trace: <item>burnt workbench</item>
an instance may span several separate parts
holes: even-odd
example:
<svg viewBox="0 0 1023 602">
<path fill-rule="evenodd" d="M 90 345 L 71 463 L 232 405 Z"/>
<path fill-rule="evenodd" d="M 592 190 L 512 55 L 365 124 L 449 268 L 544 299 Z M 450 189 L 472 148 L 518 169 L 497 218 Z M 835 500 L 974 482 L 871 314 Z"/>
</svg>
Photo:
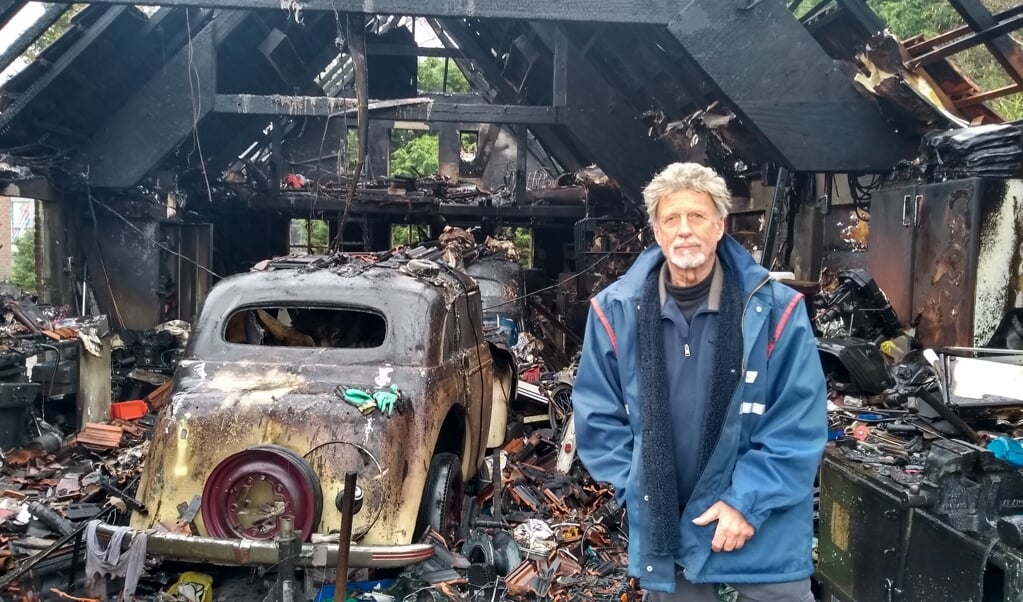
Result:
<svg viewBox="0 0 1023 602">
<path fill-rule="evenodd" d="M 907 481 L 904 470 L 891 466 L 852 461 L 832 443 L 825 454 L 820 475 L 819 556 L 817 577 L 824 589 L 826 602 L 923 601 L 1023 601 L 1023 552 L 1016 546 L 1023 545 L 1020 516 L 1023 511 L 1023 471 L 997 459 L 979 447 L 953 440 L 934 441 L 916 482 Z"/>
</svg>

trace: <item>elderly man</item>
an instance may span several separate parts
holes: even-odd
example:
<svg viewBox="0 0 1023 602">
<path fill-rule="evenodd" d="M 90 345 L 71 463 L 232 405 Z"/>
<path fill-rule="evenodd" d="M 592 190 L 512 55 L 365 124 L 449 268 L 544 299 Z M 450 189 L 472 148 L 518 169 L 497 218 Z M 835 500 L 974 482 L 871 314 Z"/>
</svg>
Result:
<svg viewBox="0 0 1023 602">
<path fill-rule="evenodd" d="M 675 163 L 658 173 L 643 192 L 657 244 L 643 252 L 623 277 L 593 298 L 573 397 L 578 454 L 595 479 L 613 484 L 619 502 L 627 508 L 630 532 L 629 568 L 655 600 L 717 600 L 717 584 L 728 584 L 739 592 L 741 600 L 811 602 L 813 483 L 826 439 L 826 389 L 812 329 L 800 294 L 774 281 L 723 228 L 732 198 L 723 179 L 708 168 L 692 163 Z"/>
</svg>

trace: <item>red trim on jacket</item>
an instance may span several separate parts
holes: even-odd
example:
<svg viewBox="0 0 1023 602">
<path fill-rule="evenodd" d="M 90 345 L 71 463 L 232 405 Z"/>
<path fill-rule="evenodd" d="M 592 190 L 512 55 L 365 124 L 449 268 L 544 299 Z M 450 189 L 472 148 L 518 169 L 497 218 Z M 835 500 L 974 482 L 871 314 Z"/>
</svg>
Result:
<svg viewBox="0 0 1023 602">
<path fill-rule="evenodd" d="M 768 358 L 771 356 L 774 347 L 781 335 L 792 313 L 798 304 L 803 298 L 803 294 L 797 293 L 789 303 L 786 308 L 780 320 L 775 329 L 774 333 L 769 341 L 767 350 Z"/>
<path fill-rule="evenodd" d="M 617 344 L 616 337 L 610 324 L 609 321 L 594 297 L 590 301 L 596 315 L 603 325 L 608 335 L 616 356 L 617 356 Z"/>
</svg>

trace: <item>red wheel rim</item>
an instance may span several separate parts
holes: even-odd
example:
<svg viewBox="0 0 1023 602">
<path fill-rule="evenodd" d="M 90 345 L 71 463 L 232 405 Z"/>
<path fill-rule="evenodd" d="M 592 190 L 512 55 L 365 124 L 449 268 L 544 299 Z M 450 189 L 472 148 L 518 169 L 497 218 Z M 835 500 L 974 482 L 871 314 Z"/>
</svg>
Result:
<svg viewBox="0 0 1023 602">
<path fill-rule="evenodd" d="M 322 492 L 312 467 L 302 458 L 288 449 L 276 446 L 259 446 L 236 453 L 221 462 L 211 473 L 204 488 L 201 501 L 201 509 L 206 531 L 213 537 L 262 540 L 273 539 L 280 533 L 280 517 L 293 515 L 295 528 L 303 541 L 308 539 L 319 520 L 322 507 Z"/>
</svg>

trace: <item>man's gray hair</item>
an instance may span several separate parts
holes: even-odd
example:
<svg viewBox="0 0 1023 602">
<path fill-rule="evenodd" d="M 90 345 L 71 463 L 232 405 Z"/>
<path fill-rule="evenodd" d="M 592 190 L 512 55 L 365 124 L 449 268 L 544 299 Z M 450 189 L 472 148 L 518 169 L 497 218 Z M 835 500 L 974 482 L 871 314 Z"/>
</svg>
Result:
<svg viewBox="0 0 1023 602">
<path fill-rule="evenodd" d="M 686 190 L 707 193 L 712 199 L 720 217 L 724 218 L 728 215 L 731 205 L 731 196 L 724 179 L 713 170 L 700 164 L 690 162 L 684 163 L 677 162 L 669 165 L 659 172 L 643 190 L 643 195 L 650 223 L 654 225 L 657 208 L 660 200 L 667 195 Z"/>
</svg>

